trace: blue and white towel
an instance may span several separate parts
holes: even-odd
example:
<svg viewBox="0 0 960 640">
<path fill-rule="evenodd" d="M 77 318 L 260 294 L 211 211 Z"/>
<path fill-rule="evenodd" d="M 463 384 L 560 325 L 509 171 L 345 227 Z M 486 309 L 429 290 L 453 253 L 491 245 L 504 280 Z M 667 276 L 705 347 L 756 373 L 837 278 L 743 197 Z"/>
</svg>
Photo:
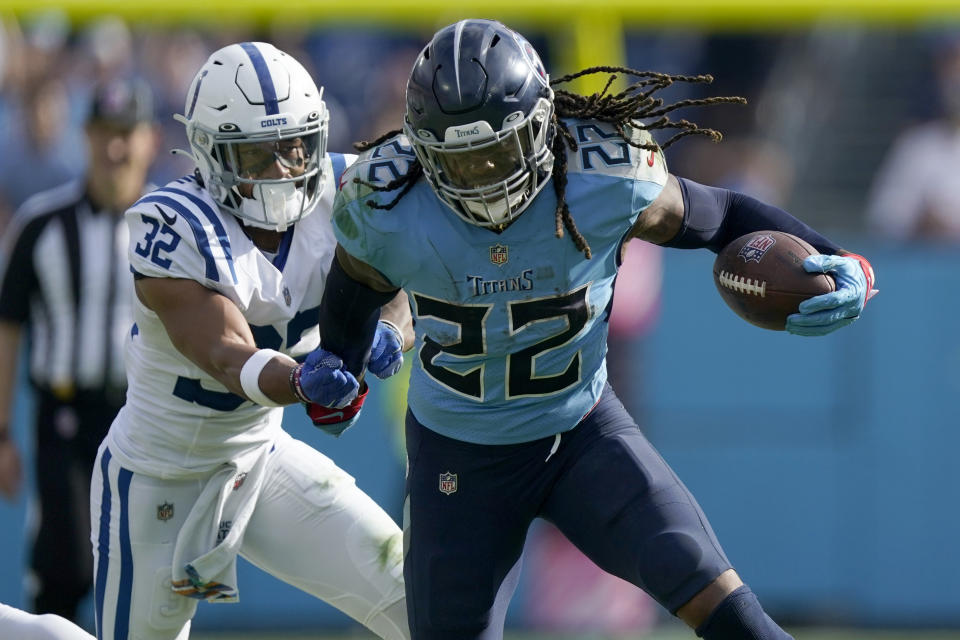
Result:
<svg viewBox="0 0 960 640">
<path fill-rule="evenodd" d="M 211 476 L 187 517 L 177 537 L 173 558 L 172 577 L 173 591 L 184 596 L 215 602 L 236 602 L 239 598 L 236 574 L 236 561 L 246 527 L 257 503 L 264 481 L 266 464 L 272 445 L 266 444 L 229 463 Z"/>
</svg>

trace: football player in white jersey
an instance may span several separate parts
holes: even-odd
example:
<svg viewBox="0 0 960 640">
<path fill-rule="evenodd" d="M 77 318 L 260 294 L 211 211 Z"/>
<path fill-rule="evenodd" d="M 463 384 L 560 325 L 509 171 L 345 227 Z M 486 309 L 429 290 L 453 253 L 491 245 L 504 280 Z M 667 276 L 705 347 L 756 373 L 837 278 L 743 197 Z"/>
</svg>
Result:
<svg viewBox="0 0 960 640">
<path fill-rule="evenodd" d="M 87 632 L 69 620 L 58 615 L 52 614 L 37 615 L 23 611 L 0 602 L 0 638 L 8 638 L 20 640 L 95 640 Z"/>
<path fill-rule="evenodd" d="M 214 53 L 195 76 L 181 116 L 197 171 L 145 196 L 126 212 L 130 233 L 129 255 L 136 286 L 135 319 L 127 348 L 128 398 L 100 449 L 91 492 L 97 634 L 100 640 L 185 640 L 199 599 L 228 602 L 238 599 L 235 568 L 237 554 L 271 574 L 335 606 L 385 639 L 408 638 L 402 569 L 402 535 L 394 521 L 327 457 L 281 430 L 282 406 L 302 402 L 318 426 L 337 435 L 355 420 L 365 394 L 365 383 L 343 373 L 339 360 L 319 349 L 318 311 L 335 244 L 329 217 L 338 179 L 353 157 L 326 152 L 328 116 L 321 92 L 299 62 L 267 43 L 232 44 Z M 413 335 L 406 298 L 399 296 L 383 307 L 366 370 L 382 378 L 397 372 Z"/>
</svg>

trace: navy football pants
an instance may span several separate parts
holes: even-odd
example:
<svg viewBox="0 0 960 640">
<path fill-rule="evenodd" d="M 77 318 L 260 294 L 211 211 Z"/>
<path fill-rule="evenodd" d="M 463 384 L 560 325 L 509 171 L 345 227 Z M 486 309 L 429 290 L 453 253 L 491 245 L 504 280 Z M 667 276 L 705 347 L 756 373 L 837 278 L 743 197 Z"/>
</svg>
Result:
<svg viewBox="0 0 960 640">
<path fill-rule="evenodd" d="M 572 430 L 562 434 L 557 452 L 550 456 L 555 437 L 514 445 L 478 445 L 447 438 L 425 428 L 408 411 L 406 425 L 408 459 L 405 574 L 408 612 L 413 640 L 501 639 L 505 614 L 519 575 L 519 560 L 528 528 L 534 518 L 541 517 L 555 524 L 577 547 L 603 569 L 640 587 L 673 613 L 731 566 L 696 501 L 644 436 L 608 385 L 594 410 Z"/>
</svg>

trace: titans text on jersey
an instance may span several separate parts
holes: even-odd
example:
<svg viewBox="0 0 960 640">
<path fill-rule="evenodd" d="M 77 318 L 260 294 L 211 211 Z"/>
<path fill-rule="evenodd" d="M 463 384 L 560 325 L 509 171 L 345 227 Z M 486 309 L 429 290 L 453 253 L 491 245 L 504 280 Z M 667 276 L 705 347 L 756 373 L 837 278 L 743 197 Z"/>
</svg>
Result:
<svg viewBox="0 0 960 640">
<path fill-rule="evenodd" d="M 526 291 L 534 289 L 533 270 L 528 268 L 523 270 L 519 275 L 500 279 L 486 279 L 480 275 L 467 275 L 466 277 L 473 287 L 474 291 L 474 296 L 478 296 L 503 291 Z"/>
</svg>

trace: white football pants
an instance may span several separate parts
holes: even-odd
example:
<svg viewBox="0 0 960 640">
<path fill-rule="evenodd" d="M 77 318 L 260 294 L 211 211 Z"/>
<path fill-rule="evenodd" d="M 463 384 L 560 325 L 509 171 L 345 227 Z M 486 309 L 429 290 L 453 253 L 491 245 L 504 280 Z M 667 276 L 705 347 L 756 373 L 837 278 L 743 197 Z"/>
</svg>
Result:
<svg viewBox="0 0 960 640">
<path fill-rule="evenodd" d="M 336 607 L 386 640 L 409 639 L 402 569 L 402 533 L 396 524 L 370 497 L 357 488 L 352 477 L 315 449 L 284 434 L 268 458 L 263 489 L 244 535 L 240 555 L 262 570 Z M 198 600 L 175 594 L 171 589 L 172 562 L 176 535 L 206 483 L 206 479 L 164 480 L 127 471 L 111 456 L 104 465 L 105 445 L 98 455 L 91 488 L 91 534 L 95 563 L 95 592 L 97 631 L 99 640 L 186 640 Z M 172 516 L 167 508 L 160 512 L 159 506 L 172 504 Z M 100 563 L 108 563 L 101 579 Z M 107 548 L 106 558 L 101 556 L 100 547 Z"/>
<path fill-rule="evenodd" d="M 95 640 L 86 631 L 65 618 L 52 614 L 35 615 L 7 605 L 0 603 L 0 639 L 7 640 Z"/>
</svg>

